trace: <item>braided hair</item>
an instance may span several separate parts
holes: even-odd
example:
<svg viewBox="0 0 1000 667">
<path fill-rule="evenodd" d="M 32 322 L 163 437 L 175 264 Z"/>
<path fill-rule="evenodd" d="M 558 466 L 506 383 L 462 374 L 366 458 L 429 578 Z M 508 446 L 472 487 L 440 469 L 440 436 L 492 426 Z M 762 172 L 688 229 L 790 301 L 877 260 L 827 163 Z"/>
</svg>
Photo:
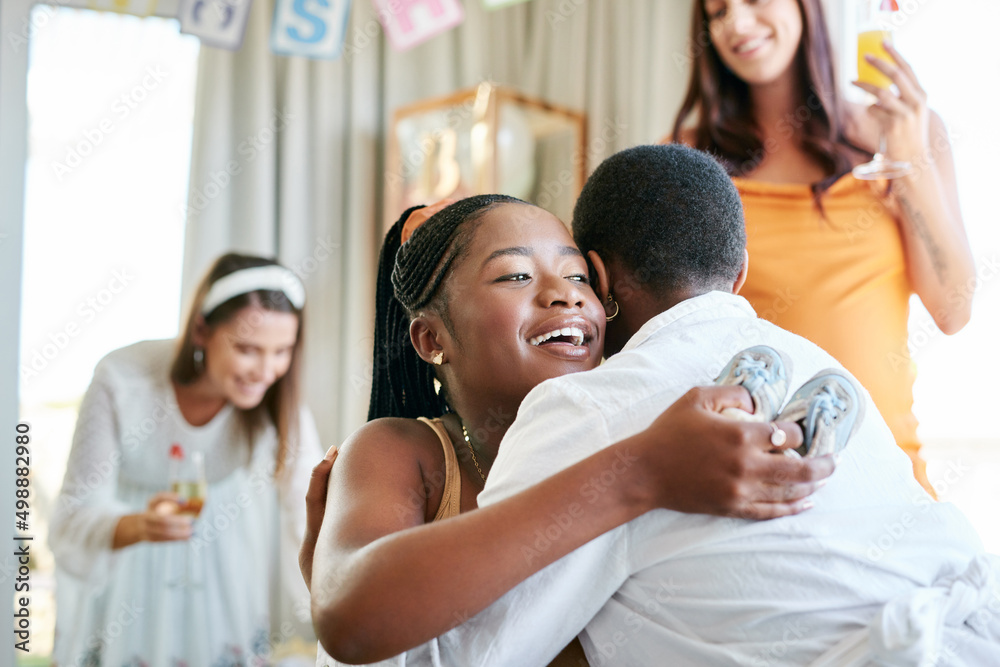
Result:
<svg viewBox="0 0 1000 667">
<path fill-rule="evenodd" d="M 448 330 L 454 333 L 447 315 L 447 292 L 441 287 L 451 268 L 464 254 L 483 215 L 496 206 L 509 203 L 526 204 L 521 200 L 504 195 L 477 195 L 459 201 L 438 212 L 417 229 L 405 244 L 400 243 L 403 226 L 411 213 L 420 207 L 409 208 L 387 233 L 380 255 L 376 289 L 376 311 L 372 390 L 368 418 L 437 416 L 449 411 L 445 393 L 438 394 L 434 387 L 435 374 L 432 366 L 419 357 L 410 340 L 409 323 L 419 310 L 429 307 L 437 310 Z"/>
</svg>

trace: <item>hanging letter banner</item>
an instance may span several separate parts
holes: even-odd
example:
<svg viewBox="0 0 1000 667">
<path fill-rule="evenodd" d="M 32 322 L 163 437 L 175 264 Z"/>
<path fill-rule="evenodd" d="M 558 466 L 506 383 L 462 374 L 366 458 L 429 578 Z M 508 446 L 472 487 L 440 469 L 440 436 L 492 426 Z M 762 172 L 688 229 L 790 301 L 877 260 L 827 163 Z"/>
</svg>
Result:
<svg viewBox="0 0 1000 667">
<path fill-rule="evenodd" d="M 484 7 L 488 10 L 493 10 L 524 2 L 527 0 L 483 0 Z"/>
<path fill-rule="evenodd" d="M 241 47 L 251 6 L 252 0 L 180 0 L 179 18 L 181 23 L 181 32 L 198 37 L 204 45 L 235 51 Z"/>
<path fill-rule="evenodd" d="M 393 48 L 399 51 L 405 51 L 461 23 L 465 19 L 462 5 L 456 0 L 372 0 L 383 28 Z"/>
<path fill-rule="evenodd" d="M 325 59 L 337 59 L 342 53 L 351 4 L 350 0 L 277 0 L 271 35 L 271 50 L 278 54 Z"/>
<path fill-rule="evenodd" d="M 156 8 L 156 0 L 87 0 L 86 5 L 88 9 L 134 15 L 142 17 L 152 16 Z"/>
</svg>

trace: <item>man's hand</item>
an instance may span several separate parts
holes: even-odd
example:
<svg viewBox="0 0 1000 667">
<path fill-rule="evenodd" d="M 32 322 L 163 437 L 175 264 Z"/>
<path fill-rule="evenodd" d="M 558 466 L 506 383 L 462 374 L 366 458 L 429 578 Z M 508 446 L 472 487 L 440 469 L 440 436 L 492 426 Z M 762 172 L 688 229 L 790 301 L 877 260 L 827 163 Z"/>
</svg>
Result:
<svg viewBox="0 0 1000 667">
<path fill-rule="evenodd" d="M 646 432 L 650 449 L 643 453 L 650 486 L 656 489 L 655 506 L 690 513 L 700 513 L 752 519 L 768 519 L 796 514 L 813 506 L 808 497 L 823 485 L 836 466 L 831 456 L 799 460 L 785 455 L 779 450 L 794 449 L 802 444 L 802 431 L 797 424 L 790 422 L 775 423 L 787 436 L 784 444 L 777 448 L 771 441 L 772 429 L 768 423 L 738 421 L 719 414 L 725 408 L 738 408 L 752 413 L 753 405 L 749 393 L 740 386 L 713 386 L 692 389 L 657 418 Z"/>
<path fill-rule="evenodd" d="M 330 448 L 322 461 L 313 468 L 306 496 L 306 527 L 303 542 L 300 548 L 299 559 L 300 571 L 308 588 L 311 590 L 312 563 L 317 539 L 323 522 L 329 479 L 332 468 L 338 454 L 336 446 Z"/>
</svg>

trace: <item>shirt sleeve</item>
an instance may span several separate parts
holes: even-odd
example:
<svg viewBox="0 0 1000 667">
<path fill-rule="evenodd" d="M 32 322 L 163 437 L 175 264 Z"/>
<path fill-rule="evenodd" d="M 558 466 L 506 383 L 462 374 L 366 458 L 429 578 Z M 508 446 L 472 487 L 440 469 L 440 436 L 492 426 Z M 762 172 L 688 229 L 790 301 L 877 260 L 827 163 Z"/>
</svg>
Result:
<svg viewBox="0 0 1000 667">
<path fill-rule="evenodd" d="M 97 583 L 105 581 L 113 566 L 114 556 L 112 548 L 114 535 L 119 520 L 131 511 L 128 505 L 117 498 L 116 492 L 119 469 L 122 457 L 119 428 L 111 383 L 103 367 L 99 365 L 81 404 L 62 487 L 56 502 L 50 526 L 49 544 L 58 565 L 66 572 L 82 580 Z"/>
<path fill-rule="evenodd" d="M 579 633 L 613 595 L 628 576 L 628 527 L 622 526 L 599 537 L 533 575 L 463 625 L 438 638 L 443 665 L 546 665 Z M 545 383 L 531 392 L 522 405 L 514 424 L 505 435 L 479 505 L 492 504 L 521 491 L 612 443 L 605 420 L 592 400 L 564 385 Z M 573 521 L 571 509 L 564 516 L 553 515 L 551 526 L 521 549 L 527 560 L 542 553 L 566 521 Z M 614 480 L 594 480 L 580 488 L 579 506 L 598 501 L 602 489 Z"/>
<path fill-rule="evenodd" d="M 322 460 L 323 454 L 320 445 L 318 431 L 311 413 L 304 405 L 300 411 L 300 417 L 295 445 L 279 484 L 279 531 L 278 575 L 280 583 L 280 591 L 272 624 L 279 628 L 285 623 L 290 623 L 297 637 L 315 638 L 311 625 L 310 596 L 298 566 L 298 553 L 305 534 L 306 513 L 305 498 L 313 467 Z"/>
</svg>

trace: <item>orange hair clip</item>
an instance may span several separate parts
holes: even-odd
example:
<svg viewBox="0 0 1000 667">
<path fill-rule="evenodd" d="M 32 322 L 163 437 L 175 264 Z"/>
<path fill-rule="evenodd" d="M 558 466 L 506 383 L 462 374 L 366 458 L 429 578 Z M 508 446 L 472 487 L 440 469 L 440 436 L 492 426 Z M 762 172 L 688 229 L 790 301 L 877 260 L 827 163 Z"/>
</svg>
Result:
<svg viewBox="0 0 1000 667">
<path fill-rule="evenodd" d="M 414 211 L 409 215 L 403 226 L 401 233 L 401 244 L 406 243 L 415 231 L 431 217 L 438 212 L 459 200 L 449 198 L 441 200 L 425 207 Z"/>
</svg>

